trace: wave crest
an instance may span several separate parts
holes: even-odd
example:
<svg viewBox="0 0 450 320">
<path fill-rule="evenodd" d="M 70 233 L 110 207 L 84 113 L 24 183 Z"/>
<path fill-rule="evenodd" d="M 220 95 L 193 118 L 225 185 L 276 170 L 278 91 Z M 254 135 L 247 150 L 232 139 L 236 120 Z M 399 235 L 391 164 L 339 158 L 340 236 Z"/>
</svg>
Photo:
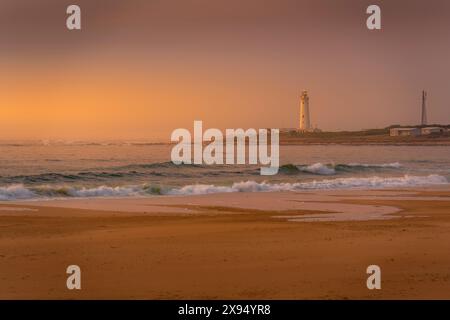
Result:
<svg viewBox="0 0 450 320">
<path fill-rule="evenodd" d="M 171 190 L 169 194 L 189 195 L 230 192 L 266 192 L 287 191 L 310 190 L 332 190 L 341 189 L 364 188 L 371 189 L 376 188 L 399 187 L 406 187 L 448 184 L 447 178 L 439 175 L 415 176 L 406 175 L 402 177 L 383 177 L 347 178 L 341 178 L 309 181 L 309 182 L 286 183 L 270 184 L 272 183 L 250 181 L 235 183 L 230 187 L 210 185 L 203 185 L 199 184 L 186 186 L 178 189 Z"/>
<path fill-rule="evenodd" d="M 287 174 L 306 173 L 320 175 L 334 175 L 340 172 L 349 172 L 372 171 L 376 171 L 385 169 L 387 170 L 398 169 L 403 166 L 398 162 L 393 163 L 373 164 L 358 163 L 338 164 L 329 164 L 317 163 L 309 165 L 301 165 L 287 164 L 280 167 L 280 172 Z"/>
<path fill-rule="evenodd" d="M 448 183 L 447 179 L 443 176 L 433 174 L 426 176 L 413 176 L 407 175 L 399 177 L 382 177 L 374 176 L 370 177 L 348 178 L 339 178 L 290 183 L 274 183 L 250 181 L 235 182 L 230 186 L 222 186 L 210 184 L 196 184 L 175 188 L 170 188 L 151 185 L 147 184 L 139 185 L 111 186 L 85 187 L 50 186 L 29 187 L 19 184 L 2 187 L 0 187 L 0 200 L 22 200 L 37 199 L 70 198 L 113 197 L 132 197 L 158 195 L 195 195 L 217 193 L 244 192 L 266 192 L 287 191 L 310 190 L 332 190 L 357 188 L 364 189 L 399 187 L 408 187 L 434 185 L 443 185 Z"/>
</svg>

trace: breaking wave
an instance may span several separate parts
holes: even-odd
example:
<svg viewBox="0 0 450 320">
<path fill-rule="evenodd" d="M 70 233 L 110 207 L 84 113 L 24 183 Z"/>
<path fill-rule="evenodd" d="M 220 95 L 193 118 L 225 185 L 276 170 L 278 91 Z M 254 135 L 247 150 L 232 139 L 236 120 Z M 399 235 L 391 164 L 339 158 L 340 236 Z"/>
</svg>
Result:
<svg viewBox="0 0 450 320">
<path fill-rule="evenodd" d="M 221 186 L 210 184 L 196 184 L 173 188 L 163 187 L 146 184 L 140 185 L 113 186 L 83 187 L 53 186 L 25 187 L 23 184 L 18 184 L 0 187 L 0 200 L 24 200 L 37 199 L 70 198 L 111 197 L 135 197 L 157 195 L 195 195 L 217 193 L 242 192 L 267 192 L 286 191 L 309 190 L 327 190 L 359 188 L 364 189 L 398 187 L 411 187 L 416 186 L 439 185 L 448 184 L 447 179 L 442 176 L 433 174 L 426 176 L 413 176 L 407 175 L 399 177 L 382 177 L 374 176 L 370 177 L 346 178 L 339 178 L 290 183 L 273 183 L 249 181 L 238 182 L 234 183 L 230 186 Z"/>
<path fill-rule="evenodd" d="M 177 189 L 171 190 L 169 194 L 180 194 L 184 195 L 217 193 L 230 192 L 256 192 L 285 191 L 308 190 L 330 190 L 341 189 L 364 188 L 370 189 L 375 188 L 398 187 L 406 187 L 448 184 L 447 178 L 438 175 L 418 176 L 410 176 L 406 175 L 402 177 L 379 177 L 355 178 L 346 178 L 328 179 L 315 181 L 292 183 L 282 183 L 274 184 L 264 182 L 260 183 L 253 181 L 234 183 L 231 187 L 210 185 L 190 185 Z"/>
<path fill-rule="evenodd" d="M 318 163 L 311 165 L 307 166 L 303 166 L 298 169 L 301 171 L 317 174 L 322 175 L 332 175 L 336 173 L 335 167 L 327 165 L 324 165 L 320 163 Z"/>
<path fill-rule="evenodd" d="M 134 197 L 149 195 L 155 195 L 162 194 L 161 188 L 157 186 L 145 185 L 140 185 L 118 186 L 114 187 L 108 186 L 101 186 L 88 188 L 86 187 L 70 187 L 64 186 L 60 187 L 52 186 L 26 187 L 20 184 L 4 187 L 0 187 L 0 200 L 18 200 L 41 199 L 64 198 L 81 198 L 104 197 Z"/>
<path fill-rule="evenodd" d="M 189 164 L 176 165 L 171 162 L 158 162 L 160 163 L 139 164 L 135 164 L 106 168 L 99 168 L 92 170 L 65 173 L 55 172 L 27 175 L 6 176 L 0 177 L 0 183 L 6 185 L 20 184 L 29 185 L 78 183 L 85 182 L 95 182 L 109 184 L 108 182 L 121 180 L 128 181 L 136 180 L 144 182 L 147 178 L 162 177 L 185 178 L 189 177 L 210 176 L 218 177 L 223 176 L 232 176 L 244 174 L 249 175 L 260 175 L 258 166 L 248 168 L 223 165 L 216 165 L 212 166 Z M 372 164 L 361 164 L 357 163 L 341 164 L 328 164 L 316 163 L 309 165 L 301 165 L 287 164 L 280 167 L 279 173 L 289 175 L 301 174 L 316 175 L 335 175 L 341 173 L 364 172 L 376 172 L 386 170 L 394 170 L 402 167 L 400 163 Z"/>
<path fill-rule="evenodd" d="M 327 164 L 317 163 L 309 165 L 301 165 L 287 164 L 280 167 L 280 172 L 288 174 L 293 174 L 301 172 L 319 175 L 333 175 L 339 172 L 347 172 L 378 171 L 384 169 L 398 169 L 402 167 L 401 163 L 395 162 L 394 163 L 374 164 L 348 163 L 350 164 Z"/>
</svg>

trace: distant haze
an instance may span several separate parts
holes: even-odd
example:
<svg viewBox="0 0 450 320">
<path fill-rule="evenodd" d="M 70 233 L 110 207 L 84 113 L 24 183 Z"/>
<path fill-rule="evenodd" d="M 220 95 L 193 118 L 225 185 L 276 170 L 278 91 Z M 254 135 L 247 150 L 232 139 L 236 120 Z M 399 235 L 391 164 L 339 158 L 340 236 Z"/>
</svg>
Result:
<svg viewBox="0 0 450 320">
<path fill-rule="evenodd" d="M 302 90 L 309 91 L 312 124 L 324 130 L 350 130 L 385 127 L 391 124 L 419 124 L 420 118 L 421 90 L 428 90 L 428 123 L 450 123 L 450 2 L 446 0 L 413 0 L 375 1 L 382 8 L 382 31 L 367 31 L 365 9 L 374 1 L 356 0 L 231 0 L 226 1 L 196 0 L 76 0 L 82 11 L 82 31 L 67 31 L 65 8 L 74 1 L 56 0 L 1 0 L 0 7 L 0 139 L 168 139 L 172 130 L 181 127 L 192 128 L 193 120 L 203 120 L 205 127 L 230 128 L 245 127 L 294 127 L 298 126 L 299 98 Z"/>
</svg>

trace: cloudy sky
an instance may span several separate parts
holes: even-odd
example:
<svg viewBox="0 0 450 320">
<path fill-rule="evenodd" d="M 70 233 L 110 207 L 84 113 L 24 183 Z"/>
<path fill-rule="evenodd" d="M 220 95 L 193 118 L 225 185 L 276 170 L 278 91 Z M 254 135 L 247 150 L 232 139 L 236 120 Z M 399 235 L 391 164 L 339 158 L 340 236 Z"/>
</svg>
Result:
<svg viewBox="0 0 450 320">
<path fill-rule="evenodd" d="M 421 89 L 429 91 L 429 108 L 428 117 L 430 122 L 450 123 L 450 2 L 446 0 L 412 0 L 378 1 L 352 0 L 118 0 L 0 0 L 0 139 L 169 139 L 171 131 L 181 127 L 192 128 L 193 120 L 203 120 L 205 127 L 231 128 L 244 127 L 297 127 L 299 98 L 302 89 L 310 92 L 312 123 L 325 130 L 348 130 L 383 127 L 393 124 L 415 124 L 419 121 Z M 76 3 L 82 8 L 82 31 L 66 30 L 66 7 Z M 382 31 L 369 31 L 366 27 L 366 7 L 377 3 L 382 9 Z"/>
</svg>

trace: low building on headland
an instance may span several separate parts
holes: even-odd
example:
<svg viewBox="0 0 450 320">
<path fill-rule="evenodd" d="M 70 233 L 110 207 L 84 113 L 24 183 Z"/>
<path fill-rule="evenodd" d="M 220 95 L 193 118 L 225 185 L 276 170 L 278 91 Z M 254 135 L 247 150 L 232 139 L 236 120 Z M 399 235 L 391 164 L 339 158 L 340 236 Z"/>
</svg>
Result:
<svg viewBox="0 0 450 320">
<path fill-rule="evenodd" d="M 316 127 L 307 130 L 300 130 L 297 128 L 280 128 L 279 131 L 280 133 L 287 134 L 291 134 L 314 133 L 318 133 L 322 132 L 322 130 Z"/>
<path fill-rule="evenodd" d="M 446 128 L 442 127 L 396 127 L 390 129 L 390 136 L 418 136 L 423 135 L 438 134 L 442 134 L 446 132 Z"/>
<path fill-rule="evenodd" d="M 390 131 L 390 136 L 417 136 L 421 135 L 421 130 L 418 128 L 391 128 Z"/>
<path fill-rule="evenodd" d="M 296 128 L 280 128 L 279 131 L 281 133 L 294 133 L 298 131 L 298 129 Z"/>
<path fill-rule="evenodd" d="M 421 128 L 421 134 L 423 135 L 436 134 L 440 134 L 445 132 L 446 131 L 445 128 L 439 127 L 423 127 L 425 128 Z"/>
</svg>

